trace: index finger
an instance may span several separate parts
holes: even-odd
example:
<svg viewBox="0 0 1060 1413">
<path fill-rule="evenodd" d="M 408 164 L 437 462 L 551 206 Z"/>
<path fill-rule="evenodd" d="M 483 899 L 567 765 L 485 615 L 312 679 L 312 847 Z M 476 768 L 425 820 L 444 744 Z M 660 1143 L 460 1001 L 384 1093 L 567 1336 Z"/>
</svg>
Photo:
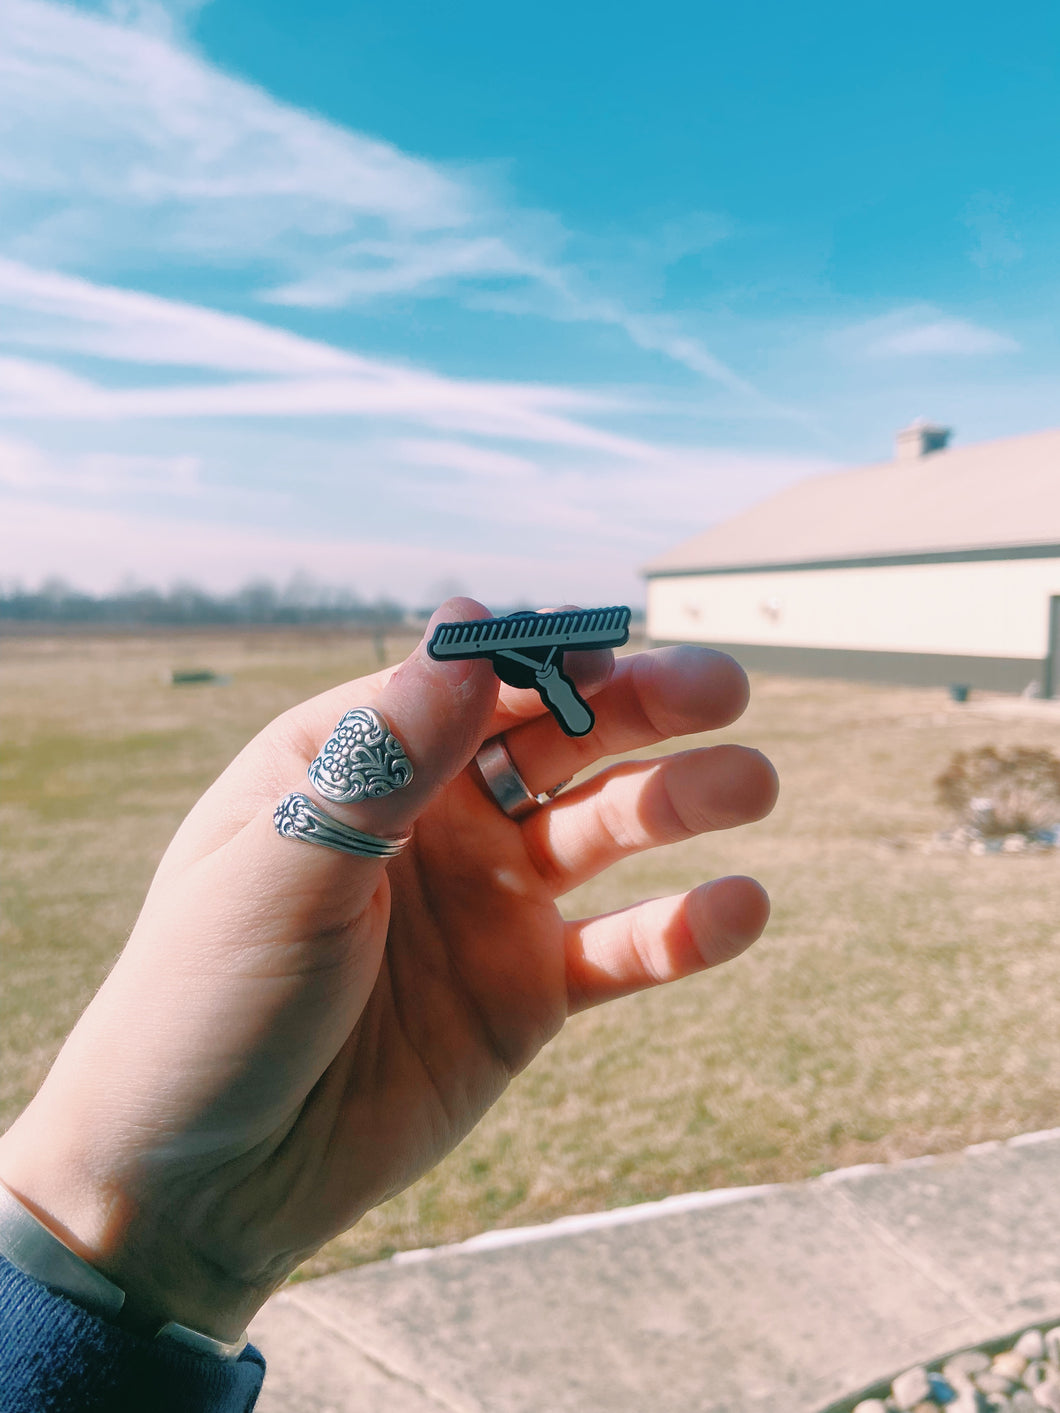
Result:
<svg viewBox="0 0 1060 1413">
<path fill-rule="evenodd" d="M 504 742 L 518 772 L 532 793 L 540 794 L 597 761 L 677 737 L 721 728 L 739 718 L 749 698 L 748 678 L 738 663 L 725 653 L 694 644 L 640 652 L 618 659 L 609 682 L 591 698 L 597 725 L 586 737 L 566 737 L 547 714 L 504 730 Z"/>
</svg>

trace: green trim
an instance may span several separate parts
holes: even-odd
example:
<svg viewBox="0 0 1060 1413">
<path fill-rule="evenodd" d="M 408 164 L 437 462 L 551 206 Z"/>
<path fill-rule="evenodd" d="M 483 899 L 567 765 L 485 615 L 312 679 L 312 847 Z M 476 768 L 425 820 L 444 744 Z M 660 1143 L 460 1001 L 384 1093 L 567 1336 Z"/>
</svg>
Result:
<svg viewBox="0 0 1060 1413">
<path fill-rule="evenodd" d="M 1033 682 L 1040 692 L 1044 686 L 1047 660 L 903 652 L 892 652 L 719 642 L 702 644 L 732 655 L 745 669 L 799 677 L 832 678 L 916 686 L 941 686 L 961 685 L 980 690 L 1021 693 Z M 676 645 L 677 640 L 651 640 L 655 646 Z"/>
<path fill-rule="evenodd" d="M 970 563 L 993 561 L 1060 558 L 1060 544 L 1046 544 L 843 558 L 713 566 L 667 570 L 644 570 L 644 577 L 649 581 L 656 579 L 760 573 L 903 566 L 927 564 Z"/>
</svg>

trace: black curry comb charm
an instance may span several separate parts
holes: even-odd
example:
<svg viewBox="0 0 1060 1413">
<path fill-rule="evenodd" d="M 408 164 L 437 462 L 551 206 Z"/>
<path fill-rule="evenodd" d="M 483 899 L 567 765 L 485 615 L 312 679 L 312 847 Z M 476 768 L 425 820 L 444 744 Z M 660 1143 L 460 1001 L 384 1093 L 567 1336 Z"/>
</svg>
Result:
<svg viewBox="0 0 1060 1413">
<path fill-rule="evenodd" d="M 563 731 L 574 738 L 591 732 L 596 718 L 563 671 L 563 651 L 586 651 L 620 646 L 628 641 L 630 608 L 621 606 L 607 608 L 540 613 L 521 611 L 504 617 L 438 624 L 428 646 L 428 654 L 436 660 L 489 658 L 497 675 L 511 686 L 535 688 Z"/>
</svg>

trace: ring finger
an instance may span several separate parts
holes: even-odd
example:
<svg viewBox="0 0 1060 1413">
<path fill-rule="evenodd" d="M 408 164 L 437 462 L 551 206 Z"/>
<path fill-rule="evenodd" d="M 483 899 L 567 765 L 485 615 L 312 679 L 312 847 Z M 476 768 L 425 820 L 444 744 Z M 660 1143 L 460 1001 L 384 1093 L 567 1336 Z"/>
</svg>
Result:
<svg viewBox="0 0 1060 1413">
<path fill-rule="evenodd" d="M 727 744 L 673 754 L 655 761 L 631 761 L 612 766 L 529 816 L 522 827 L 525 845 L 536 868 L 558 897 L 625 857 L 658 846 L 682 841 L 706 832 L 738 826 L 765 817 L 773 807 L 778 791 L 777 773 L 760 751 Z"/>
</svg>

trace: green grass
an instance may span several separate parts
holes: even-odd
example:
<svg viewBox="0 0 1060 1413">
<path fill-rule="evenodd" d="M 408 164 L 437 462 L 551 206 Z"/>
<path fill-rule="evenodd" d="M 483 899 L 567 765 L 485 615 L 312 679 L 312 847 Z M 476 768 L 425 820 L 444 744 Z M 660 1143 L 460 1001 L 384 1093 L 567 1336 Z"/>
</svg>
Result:
<svg viewBox="0 0 1060 1413">
<path fill-rule="evenodd" d="M 933 782 L 955 751 L 989 744 L 1057 747 L 1057 726 L 1041 719 L 995 718 L 953 705 L 936 691 L 758 677 L 744 721 L 714 739 L 743 740 L 766 749 L 782 773 L 782 801 L 769 821 L 628 862 L 570 896 L 570 915 L 607 910 L 726 872 L 752 872 L 769 888 L 775 908 L 767 937 L 736 963 L 701 977 L 579 1016 L 515 1083 L 479 1128 L 437 1169 L 324 1250 L 305 1270 L 313 1274 L 403 1248 L 459 1239 L 490 1226 L 528 1223 L 697 1188 L 793 1179 L 849 1163 L 907 1157 L 1060 1123 L 1060 856 L 927 854 L 917 847 L 947 823 L 934 801 Z M 33 1091 L 65 1033 L 116 957 L 158 857 L 187 807 L 256 729 L 300 697 L 375 666 L 370 646 L 334 636 L 264 635 L 6 641 L 2 667 L 3 991 L 0 1021 L 0 1123 L 8 1123 Z M 207 667 L 231 675 L 231 685 L 172 688 L 167 678 L 174 667 Z"/>
</svg>

